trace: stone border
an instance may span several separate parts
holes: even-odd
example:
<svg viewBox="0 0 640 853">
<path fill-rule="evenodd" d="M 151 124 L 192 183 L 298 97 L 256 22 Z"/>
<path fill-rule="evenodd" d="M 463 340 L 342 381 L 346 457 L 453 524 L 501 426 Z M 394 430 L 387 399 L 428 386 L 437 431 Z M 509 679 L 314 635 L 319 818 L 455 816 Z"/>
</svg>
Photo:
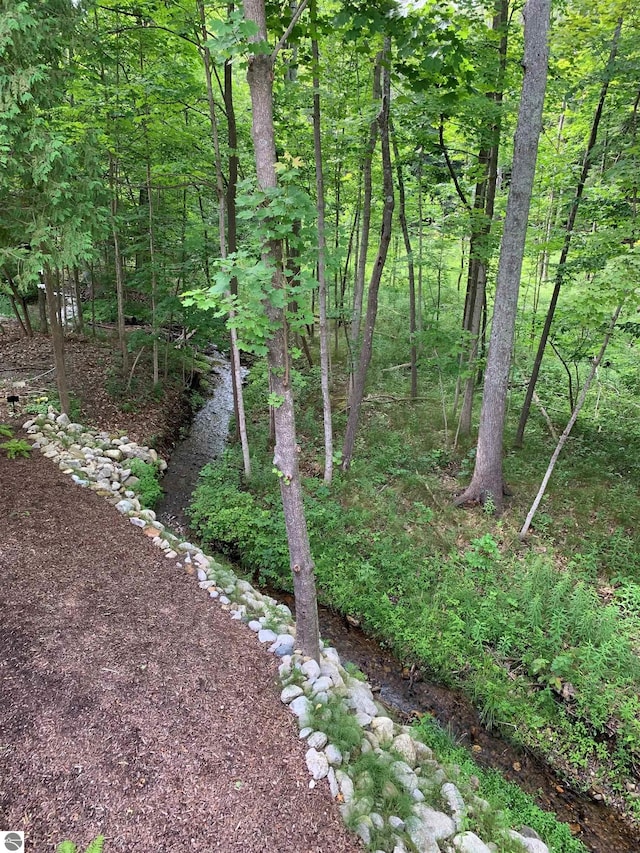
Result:
<svg viewBox="0 0 640 853">
<path fill-rule="evenodd" d="M 309 787 L 326 778 L 333 797 L 338 800 L 343 817 L 370 849 L 381 836 L 386 844 L 374 853 L 495 853 L 507 842 L 517 842 L 525 853 L 551 853 L 534 831 L 523 827 L 521 833 L 512 831 L 488 843 L 466 828 L 468 818 L 490 809 L 488 802 L 472 793 L 465 799 L 426 745 L 412 737 L 410 727 L 396 724 L 374 697 L 370 685 L 345 669 L 336 650 L 321 641 L 320 663 L 303 655 L 295 647 L 295 626 L 290 609 L 258 591 L 194 545 L 175 536 L 157 520 L 154 511 L 142 507 L 133 487 L 138 483 L 127 464 L 133 457 L 157 465 L 162 473 L 168 465 L 154 450 L 130 441 L 127 436 L 113 437 L 105 432 L 94 432 L 49 408 L 48 413 L 23 424 L 33 444 L 77 484 L 101 494 L 147 536 L 176 566 L 197 577 L 198 584 L 236 620 L 244 621 L 271 653 L 281 658 L 279 670 L 282 683 L 281 700 L 298 719 L 301 738 L 307 741 L 306 763 L 311 777 Z M 344 753 L 331 740 L 331 707 L 341 717 L 348 716 L 361 728 L 360 744 Z M 384 780 L 381 797 L 370 796 L 375 783 L 370 772 L 357 767 L 358 757 L 371 753 L 376 756 Z M 394 803 L 404 802 L 403 816 L 383 808 L 385 800 Z"/>
</svg>

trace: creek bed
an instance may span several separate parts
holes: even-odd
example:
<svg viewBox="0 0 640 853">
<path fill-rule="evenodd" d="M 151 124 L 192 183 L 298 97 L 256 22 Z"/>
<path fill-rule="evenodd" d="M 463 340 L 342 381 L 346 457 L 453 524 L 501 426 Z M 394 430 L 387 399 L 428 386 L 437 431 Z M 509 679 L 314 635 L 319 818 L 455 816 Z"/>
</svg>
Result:
<svg viewBox="0 0 640 853">
<path fill-rule="evenodd" d="M 351 661 L 363 671 L 383 702 L 396 714 L 408 720 L 422 714 L 430 714 L 462 744 L 472 750 L 474 759 L 480 766 L 496 769 L 531 795 L 541 808 L 555 813 L 559 819 L 569 824 L 574 833 L 592 853 L 640 853 L 640 831 L 626 823 L 614 809 L 566 786 L 549 766 L 486 729 L 469 700 L 460 692 L 426 681 L 405 678 L 402 664 L 376 642 L 328 608 L 320 608 L 321 635 L 335 646 L 344 661 Z M 217 378 L 214 391 L 195 417 L 187 437 L 177 444 L 162 484 L 166 494 L 157 508 L 158 519 L 189 538 L 188 522 L 183 509 L 189 502 L 201 468 L 221 455 L 226 444 L 230 419 L 233 412 L 233 395 L 230 366 L 223 357 L 218 356 L 212 371 Z M 284 593 L 270 589 L 265 591 L 294 608 L 292 598 Z"/>
</svg>

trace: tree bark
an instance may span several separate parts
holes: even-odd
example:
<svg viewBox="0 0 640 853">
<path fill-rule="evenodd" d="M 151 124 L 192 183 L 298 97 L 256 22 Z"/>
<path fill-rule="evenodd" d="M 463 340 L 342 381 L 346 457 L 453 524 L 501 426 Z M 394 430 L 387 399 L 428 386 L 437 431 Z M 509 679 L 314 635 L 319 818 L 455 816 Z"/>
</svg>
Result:
<svg viewBox="0 0 640 853">
<path fill-rule="evenodd" d="M 63 413 L 69 415 L 70 409 L 70 400 L 67 382 L 64 354 L 64 337 L 62 325 L 59 321 L 59 316 L 56 295 L 50 268 L 47 266 L 44 271 L 44 280 L 52 343 L 56 373 L 56 383 L 60 400 L 60 405 Z"/>
<path fill-rule="evenodd" d="M 551 0 L 528 0 L 524 12 L 525 24 L 524 77 L 514 144 L 512 180 L 508 200 L 501 246 L 494 311 L 486 370 L 474 473 L 470 485 L 456 501 L 458 505 L 470 502 L 491 500 L 498 514 L 503 509 L 503 492 L 502 445 L 511 357 L 528 218 L 536 164 L 548 65 L 548 34 Z"/>
<path fill-rule="evenodd" d="M 553 292 L 535 359 L 532 372 L 525 397 L 514 444 L 517 448 L 522 446 L 531 404 L 541 365 L 565 273 L 565 265 L 569 251 L 578 210 L 592 161 L 592 155 L 597 139 L 598 130 L 617 52 L 623 20 L 619 18 L 614 34 L 598 103 L 594 117 L 578 183 L 573 201 L 565 225 L 565 236 L 556 272 Z"/>
<path fill-rule="evenodd" d="M 311 1 L 313 78 L 313 125 L 316 185 L 317 222 L 318 236 L 318 285 L 321 387 L 322 392 L 325 459 L 324 466 L 324 482 L 331 483 L 333 474 L 333 436 L 329 373 L 330 375 L 327 309 L 325 204 L 321 133 L 321 117 L 318 40 L 315 30 L 317 25 L 317 1 Z"/>
<path fill-rule="evenodd" d="M 280 301 L 267 297 L 264 302 L 265 311 L 271 323 L 272 331 L 267 344 L 270 387 L 281 403 L 273 408 L 275 428 L 274 466 L 278 472 L 294 586 L 296 618 L 296 642 L 304 654 L 319 660 L 319 631 L 314 570 L 304 509 L 301 480 L 299 472 L 293 397 L 289 376 L 289 358 L 287 342 L 285 309 L 274 304 Z M 250 55 L 247 75 L 252 105 L 252 129 L 258 185 L 262 190 L 277 187 L 276 158 L 273 117 L 273 59 L 264 53 Z M 275 295 L 284 288 L 284 276 L 282 266 L 282 239 L 271 238 L 263 245 L 263 260 L 272 267 L 272 285 Z M 267 33 L 264 0 L 244 0 L 245 19 L 256 24 L 258 31 L 253 41 L 267 41 Z"/>
<path fill-rule="evenodd" d="M 390 71 L 388 59 L 390 52 L 390 39 L 386 38 L 380 62 L 384 64 L 381 109 L 377 119 L 381 139 L 384 204 L 379 247 L 369 286 L 365 325 L 357 370 L 354 379 L 352 392 L 349 398 L 349 412 L 342 456 L 342 467 L 345 472 L 350 466 L 354 450 L 355 440 L 368 369 L 371 358 L 373 339 L 378 303 L 378 293 L 390 242 L 394 204 L 394 197 L 389 132 L 390 88 Z"/>
</svg>

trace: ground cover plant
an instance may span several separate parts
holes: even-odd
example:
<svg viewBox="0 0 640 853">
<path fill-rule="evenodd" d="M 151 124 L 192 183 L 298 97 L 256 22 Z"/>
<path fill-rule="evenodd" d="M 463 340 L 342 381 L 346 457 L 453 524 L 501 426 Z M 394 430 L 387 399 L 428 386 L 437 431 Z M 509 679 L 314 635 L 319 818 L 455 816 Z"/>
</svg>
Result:
<svg viewBox="0 0 640 853">
<path fill-rule="evenodd" d="M 581 433 L 558 468 L 558 475 L 526 544 L 517 537 L 518 518 L 526 512 L 526 492 L 534 493 L 551 441 L 535 421 L 528 449 L 506 457 L 507 479 L 518 481 L 518 492 L 499 521 L 486 506 L 469 514 L 453 508 L 452 498 L 469 476 L 473 458 L 463 445 L 456 450 L 442 442 L 442 428 L 428 432 L 420 428 L 437 399 L 438 388 L 425 392 L 429 399 L 411 406 L 378 403 L 384 392 L 401 398 L 402 387 L 389 388 L 381 361 L 365 412 L 367 441 L 361 441 L 349 476 L 336 477 L 330 486 L 320 480 L 313 464 L 321 442 L 313 383 L 303 369 L 294 378 L 302 415 L 299 425 L 302 469 L 305 473 L 305 504 L 321 600 L 355 619 L 398 655 L 444 683 L 460 686 L 474 699 L 485 723 L 547 758 L 575 787 L 604 792 L 632 813 L 639 813 L 634 787 L 640 755 L 639 591 L 634 530 L 623 522 L 639 510 L 632 484 L 623 485 L 614 468 L 623 458 L 615 448 L 620 436 L 602 435 L 592 447 L 609 468 L 596 474 L 580 454 Z M 256 370 L 245 393 L 254 426 L 253 478 L 245 483 L 236 449 L 230 449 L 223 462 L 204 469 L 191 508 L 192 525 L 204 540 L 237 559 L 263 581 L 290 588 L 288 553 L 266 431 L 260 431 L 260 410 L 266 411 L 263 375 Z"/>
</svg>

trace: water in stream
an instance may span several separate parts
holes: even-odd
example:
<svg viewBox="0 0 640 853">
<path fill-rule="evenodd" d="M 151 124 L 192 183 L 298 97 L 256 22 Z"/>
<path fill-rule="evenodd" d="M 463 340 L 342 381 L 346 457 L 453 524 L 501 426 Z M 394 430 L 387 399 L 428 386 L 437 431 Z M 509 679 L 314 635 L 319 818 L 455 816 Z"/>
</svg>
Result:
<svg viewBox="0 0 640 853">
<path fill-rule="evenodd" d="M 473 747 L 474 758 L 480 765 L 497 769 L 533 796 L 542 808 L 556 813 L 559 818 L 569 824 L 591 853 L 640 853 L 640 832 L 627 825 L 616 811 L 604 804 L 567 788 L 547 765 L 511 745 L 485 728 L 469 700 L 457 691 L 424 681 L 415 681 L 404 678 L 402 665 L 376 642 L 327 608 L 321 608 L 320 619 L 322 636 L 333 643 L 344 660 L 352 661 L 366 674 L 370 682 L 379 692 L 379 698 L 398 716 L 409 719 L 416 714 L 430 714 L 452 733 L 459 743 Z M 187 437 L 177 444 L 162 484 L 166 494 L 157 510 L 159 520 L 188 537 L 188 525 L 184 510 L 189 501 L 201 468 L 222 454 L 227 438 L 230 419 L 233 412 L 233 397 L 230 366 L 223 357 L 218 357 L 213 368 L 216 384 L 213 394 L 197 414 Z M 291 606 L 293 602 L 285 595 L 268 590 Z"/>
</svg>

